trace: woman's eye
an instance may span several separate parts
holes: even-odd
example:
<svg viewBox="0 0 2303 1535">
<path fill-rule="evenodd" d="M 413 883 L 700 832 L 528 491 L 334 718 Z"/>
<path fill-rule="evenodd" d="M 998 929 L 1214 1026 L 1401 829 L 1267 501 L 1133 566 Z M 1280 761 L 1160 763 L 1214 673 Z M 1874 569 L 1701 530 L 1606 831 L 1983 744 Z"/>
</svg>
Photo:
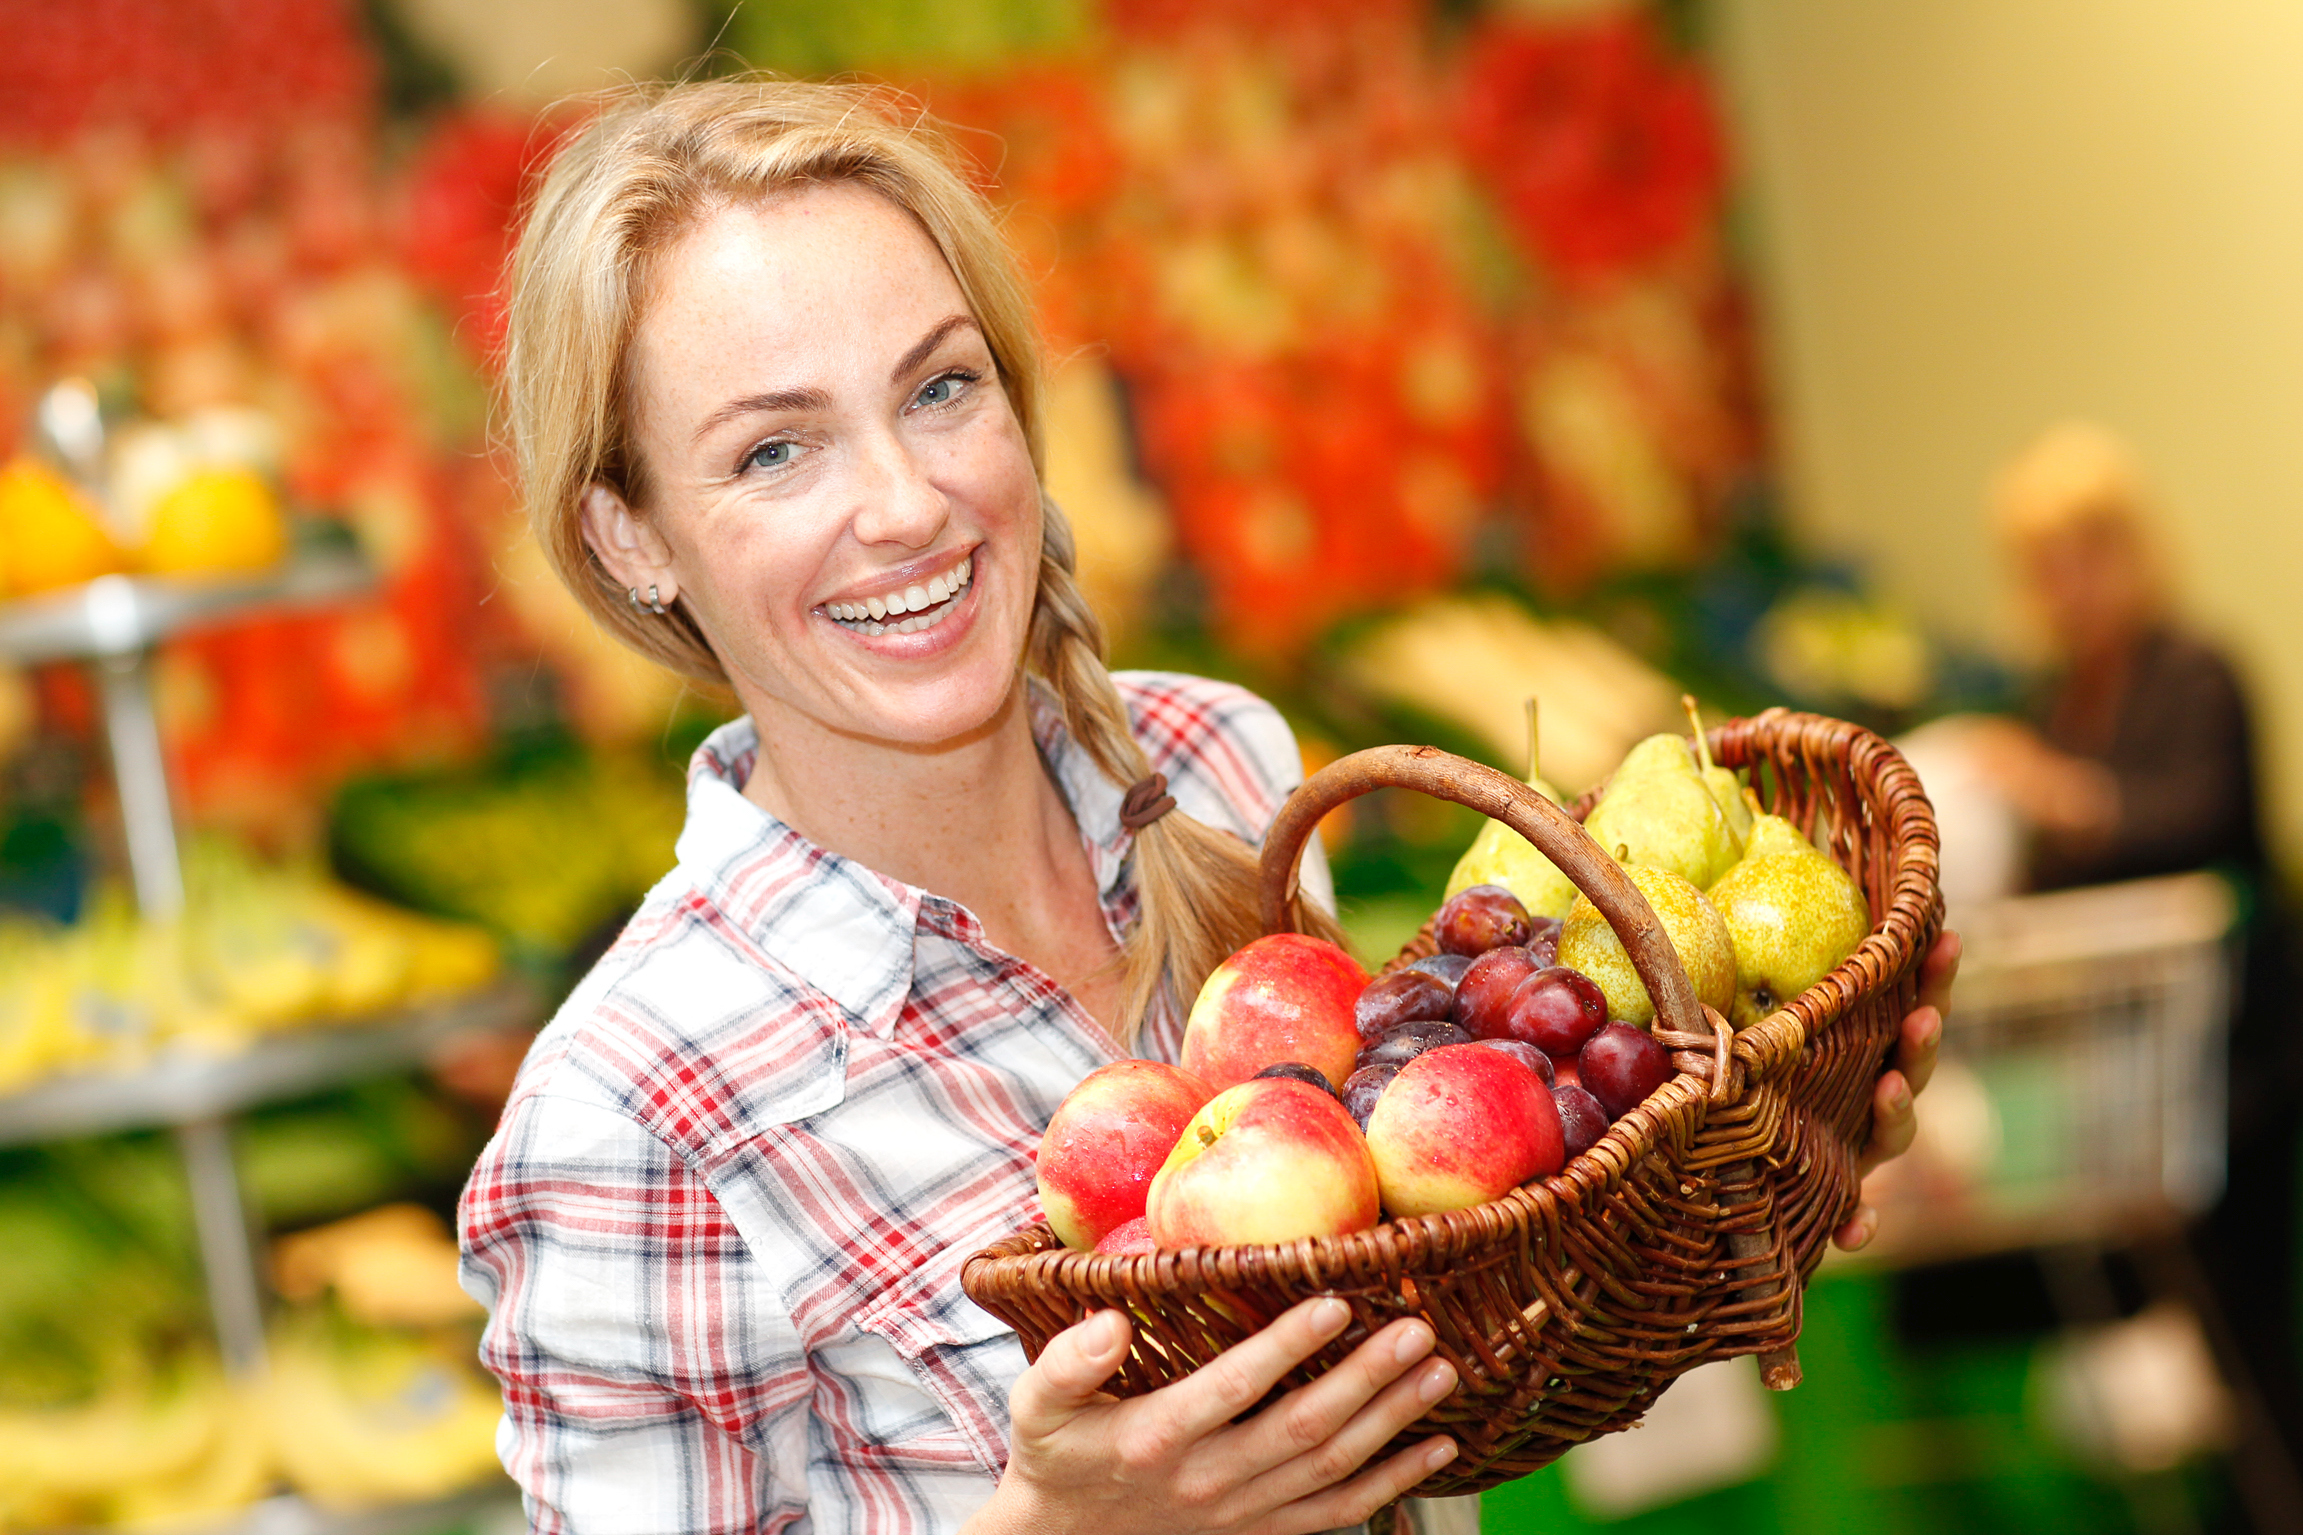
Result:
<svg viewBox="0 0 2303 1535">
<path fill-rule="evenodd" d="M 970 380 L 965 374 L 953 373 L 935 379 L 926 384 L 915 397 L 914 405 L 932 407 L 948 404 L 960 394 Z"/>
<path fill-rule="evenodd" d="M 773 469 L 787 466 L 797 455 L 797 445 L 788 441 L 771 441 L 757 446 L 746 456 L 745 467 Z"/>
</svg>

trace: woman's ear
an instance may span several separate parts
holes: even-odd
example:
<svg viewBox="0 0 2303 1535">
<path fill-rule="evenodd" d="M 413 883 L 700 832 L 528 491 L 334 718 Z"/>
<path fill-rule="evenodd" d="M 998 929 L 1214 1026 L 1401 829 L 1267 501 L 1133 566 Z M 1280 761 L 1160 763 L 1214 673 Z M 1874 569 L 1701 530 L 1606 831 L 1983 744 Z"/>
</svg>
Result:
<svg viewBox="0 0 2303 1535">
<path fill-rule="evenodd" d="M 586 541 L 611 577 L 619 584 L 638 590 L 656 589 L 659 601 L 668 606 L 679 593 L 670 549 L 656 529 L 635 514 L 620 493 L 602 482 L 593 481 L 583 490 L 580 506 L 581 525 Z"/>
</svg>

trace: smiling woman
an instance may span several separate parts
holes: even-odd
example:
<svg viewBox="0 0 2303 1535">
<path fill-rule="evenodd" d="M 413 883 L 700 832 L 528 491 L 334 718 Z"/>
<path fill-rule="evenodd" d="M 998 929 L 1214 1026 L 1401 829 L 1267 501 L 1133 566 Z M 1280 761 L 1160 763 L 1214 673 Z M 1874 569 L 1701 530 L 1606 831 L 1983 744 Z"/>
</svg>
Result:
<svg viewBox="0 0 2303 1535">
<path fill-rule="evenodd" d="M 500 1449 L 539 1530 L 1317 1532 L 1363 1520 L 1451 1458 L 1445 1438 L 1370 1459 L 1455 1385 L 1423 1320 L 1394 1321 L 1321 1378 L 1257 1409 L 1276 1382 L 1346 1326 L 1343 1302 L 1307 1301 L 1182 1382 L 1121 1402 L 1100 1391 L 1129 1348 L 1131 1321 L 1109 1310 L 1057 1336 L 1028 1368 L 1015 1336 L 960 1291 L 963 1260 L 1035 1213 L 1033 1148 L 1069 1090 L 1126 1051 L 1174 1062 L 1185 1005 L 1217 963 L 1256 933 L 1253 854 L 1302 768 L 1277 712 L 1236 687 L 1171 674 L 1109 674 L 1061 514 L 1041 489 L 1039 360 L 1027 302 L 988 209 L 917 115 L 864 89 L 749 81 L 628 92 L 561 151 L 539 189 L 516 259 L 504 385 L 532 526 L 562 578 L 606 628 L 671 669 L 728 684 L 745 710 L 695 754 L 677 865 L 535 1043 L 461 1206 L 465 1286 L 490 1308 L 482 1356 L 506 1387 Z M 1874 1156 L 1907 1146 L 1940 1020 L 1920 1007 L 1874 1101 Z M 1316 844 L 1305 857 L 1302 931 L 1335 934 Z M 1430 1535 L 1452 1521 L 1410 1501 Z"/>
<path fill-rule="evenodd" d="M 1341 1304 L 1310 1303 L 1176 1387 L 1125 1403 L 1099 1394 L 1129 1343 L 1127 1319 L 1109 1312 L 1060 1337 L 1028 1369 L 1014 1336 L 960 1293 L 960 1262 L 1032 1213 L 1032 1147 L 1069 1088 L 1128 1049 L 1173 1060 L 1185 1004 L 1217 961 L 1254 934 L 1253 851 L 1301 769 L 1293 739 L 1272 709 L 1236 688 L 1182 676 L 1107 673 L 1099 628 L 1075 586 L 1069 529 L 1041 488 L 1038 357 L 1028 304 L 989 212 L 928 128 L 889 99 L 856 89 L 752 81 L 630 92 L 562 150 L 539 190 L 516 260 L 505 377 L 508 415 L 535 533 L 564 580 L 605 627 L 669 668 L 730 685 L 745 711 L 696 754 L 678 865 L 539 1039 L 463 1201 L 466 1285 L 491 1308 L 483 1355 L 507 1386 L 503 1451 L 539 1529 L 1324 1530 L 1365 1518 L 1453 1454 L 1443 1439 L 1371 1465 L 1368 1457 L 1454 1384 L 1422 1321 L 1394 1323 L 1323 1379 L 1251 1414 L 1271 1385 L 1344 1325 Z M 1335 932 L 1316 905 L 1301 926 Z"/>
</svg>

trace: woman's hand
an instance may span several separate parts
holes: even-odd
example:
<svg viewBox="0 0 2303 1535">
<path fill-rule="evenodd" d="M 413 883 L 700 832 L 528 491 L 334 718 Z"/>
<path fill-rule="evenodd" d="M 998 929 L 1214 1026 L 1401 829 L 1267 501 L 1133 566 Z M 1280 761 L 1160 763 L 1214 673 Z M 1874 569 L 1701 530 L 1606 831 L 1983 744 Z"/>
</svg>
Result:
<svg viewBox="0 0 2303 1535">
<path fill-rule="evenodd" d="M 1115 1400 L 1100 1389 L 1125 1356 L 1131 1328 L 1124 1312 L 1104 1311 L 1056 1336 L 1010 1391 L 1012 1438 L 1009 1464 L 991 1500 L 968 1524 L 970 1535 L 1004 1532 L 1251 1532 L 1255 1535 L 1299 1535 L 1358 1523 L 1454 1457 L 1454 1442 L 1436 1437 L 1364 1470 L 1366 1460 L 1455 1386 L 1455 1372 L 1444 1360 L 1428 1359 L 1434 1340 L 1428 1324 L 1412 1319 L 1392 1323 L 1362 1344 L 1340 1366 L 1236 1424 L 1284 1374 L 1342 1331 L 1351 1313 L 1343 1301 L 1325 1298 L 1304 1302 L 1185 1379 L 1142 1397 Z"/>
<path fill-rule="evenodd" d="M 1871 1138 L 1857 1162 L 1859 1180 L 1883 1162 L 1904 1154 L 1916 1134 L 1915 1096 L 1924 1089 L 1935 1068 L 1945 1010 L 1962 951 L 1957 933 L 1942 931 L 1922 964 L 1918 1004 L 1903 1020 L 1894 1066 L 1882 1073 L 1875 1087 Z M 1851 1252 L 1865 1246 L 1877 1231 L 1877 1211 L 1860 1203 L 1848 1221 L 1833 1234 L 1834 1244 Z"/>
</svg>

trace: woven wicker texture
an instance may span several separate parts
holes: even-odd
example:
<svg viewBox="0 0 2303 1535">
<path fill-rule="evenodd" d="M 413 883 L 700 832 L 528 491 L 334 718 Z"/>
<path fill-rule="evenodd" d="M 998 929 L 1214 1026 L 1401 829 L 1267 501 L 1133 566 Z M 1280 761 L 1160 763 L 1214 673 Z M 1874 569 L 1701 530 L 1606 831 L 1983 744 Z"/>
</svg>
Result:
<svg viewBox="0 0 2303 1535">
<path fill-rule="evenodd" d="M 1039 1224 L 971 1258 L 962 1274 L 968 1294 L 1014 1327 L 1033 1358 L 1057 1332 L 1108 1306 L 1130 1311 L 1136 1339 L 1110 1390 L 1132 1396 L 1183 1377 L 1306 1297 L 1337 1294 L 1353 1306 L 1352 1325 L 1277 1389 L 1284 1392 L 1332 1367 L 1370 1333 L 1402 1315 L 1422 1315 L 1459 1375 L 1459 1388 L 1393 1443 L 1394 1450 L 1439 1431 L 1455 1436 L 1459 1456 L 1415 1491 L 1429 1497 L 1481 1491 L 1542 1467 L 1578 1441 L 1632 1424 L 1677 1375 L 1709 1360 L 1758 1353 L 1770 1385 L 1794 1383 L 1802 1285 L 1857 1200 L 1856 1153 L 1868 1136 L 1871 1089 L 1915 996 L 1919 966 L 1940 925 L 1935 821 L 1914 773 L 1888 742 L 1849 723 L 1776 709 L 1711 731 L 1714 757 L 1747 769 L 1764 805 L 1800 826 L 1857 878 L 1874 914 L 1874 930 L 1847 961 L 1768 1018 L 1738 1034 L 1700 1005 L 1646 901 L 1579 826 L 1595 796 L 1564 812 L 1508 776 L 1428 747 L 1384 747 L 1347 757 L 1314 775 L 1282 809 L 1263 850 L 1266 926 L 1278 928 L 1304 842 L 1327 809 L 1380 786 L 1404 786 L 1469 805 L 1511 825 L 1551 856 L 1609 918 L 1658 1004 L 1657 1037 L 1672 1050 L 1677 1074 L 1559 1173 L 1473 1209 L 1395 1222 L 1340 1238 L 1108 1257 L 1065 1249 Z M 1431 951 L 1429 928 L 1392 965 Z"/>
</svg>

